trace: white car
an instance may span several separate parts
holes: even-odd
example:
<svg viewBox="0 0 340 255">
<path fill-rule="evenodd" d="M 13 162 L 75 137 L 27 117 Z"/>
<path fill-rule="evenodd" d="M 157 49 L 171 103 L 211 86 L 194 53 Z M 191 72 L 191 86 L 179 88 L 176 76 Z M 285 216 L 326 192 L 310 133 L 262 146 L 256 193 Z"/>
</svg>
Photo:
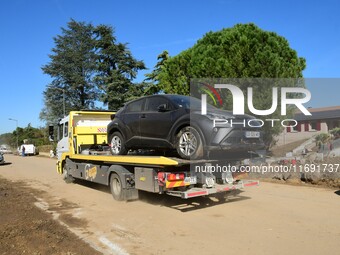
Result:
<svg viewBox="0 0 340 255">
<path fill-rule="evenodd" d="M 4 146 L 1 146 L 0 149 L 0 153 L 7 154 L 11 154 L 12 153 L 12 149 L 11 151 L 8 147 Z"/>
<path fill-rule="evenodd" d="M 31 156 L 37 155 L 39 154 L 38 149 L 32 144 L 25 144 L 21 145 L 18 149 L 19 156 L 20 155 L 22 155 L 23 149 L 24 146 L 25 148 L 25 155 L 33 155 Z"/>
</svg>

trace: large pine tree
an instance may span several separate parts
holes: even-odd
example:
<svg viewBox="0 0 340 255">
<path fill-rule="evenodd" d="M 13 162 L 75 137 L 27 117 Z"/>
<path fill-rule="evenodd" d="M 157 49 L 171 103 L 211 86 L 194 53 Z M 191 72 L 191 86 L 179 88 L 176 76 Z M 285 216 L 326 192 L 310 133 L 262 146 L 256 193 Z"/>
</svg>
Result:
<svg viewBox="0 0 340 255">
<path fill-rule="evenodd" d="M 45 105 L 40 114 L 40 118 L 48 122 L 54 122 L 59 118 L 63 116 L 65 106 L 65 114 L 72 110 L 91 109 L 96 109 L 96 102 L 101 101 L 105 104 L 107 104 L 109 109 L 117 109 L 122 106 L 125 102 L 137 96 L 140 96 L 142 92 L 142 86 L 132 83 L 138 71 L 145 68 L 144 63 L 135 59 L 125 44 L 117 42 L 113 28 L 106 25 L 99 25 L 96 27 L 89 23 L 79 22 L 72 20 L 67 24 L 67 28 L 62 28 L 62 33 L 54 38 L 55 46 L 49 56 L 51 61 L 42 67 L 43 72 L 52 78 L 52 82 L 48 85 L 43 93 Z"/>
<path fill-rule="evenodd" d="M 42 111 L 40 116 L 43 119 L 52 121 L 63 115 L 63 101 L 65 95 L 65 103 L 66 113 L 70 110 L 90 109 L 94 107 L 94 103 L 98 98 L 98 89 L 93 81 L 96 69 L 96 64 L 97 56 L 95 52 L 95 41 L 93 37 L 93 31 L 94 27 L 90 24 L 79 22 L 72 20 L 68 24 L 67 29 L 62 28 L 62 35 L 59 35 L 54 38 L 55 46 L 52 50 L 52 54 L 49 55 L 51 61 L 42 67 L 43 72 L 51 76 L 53 80 L 44 92 L 45 107 Z"/>
<path fill-rule="evenodd" d="M 107 104 L 109 109 L 116 110 L 123 106 L 125 102 L 130 100 L 137 96 L 140 96 L 141 91 L 138 85 L 134 84 L 132 80 L 136 78 L 138 70 L 146 69 L 143 61 L 138 61 L 133 57 L 126 44 L 118 43 L 114 35 L 114 31 L 112 27 L 104 25 L 100 25 L 95 28 L 96 42 L 96 52 L 98 55 L 98 72 L 95 80 L 99 87 L 103 92 L 100 99 L 106 104 Z"/>
</svg>

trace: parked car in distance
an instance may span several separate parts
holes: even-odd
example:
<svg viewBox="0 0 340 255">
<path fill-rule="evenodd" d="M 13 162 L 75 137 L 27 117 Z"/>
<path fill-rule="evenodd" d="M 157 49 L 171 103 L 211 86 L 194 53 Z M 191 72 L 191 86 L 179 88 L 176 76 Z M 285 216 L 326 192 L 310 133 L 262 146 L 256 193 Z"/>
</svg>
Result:
<svg viewBox="0 0 340 255">
<path fill-rule="evenodd" d="M 208 105 L 206 116 L 201 114 L 201 100 L 192 97 L 179 95 L 155 95 L 145 97 L 129 102 L 115 114 L 107 129 L 108 139 L 111 149 L 112 155 L 125 155 L 131 149 L 176 150 L 180 157 L 186 159 L 199 159 L 211 152 L 223 152 L 226 158 L 231 157 L 240 159 L 245 158 L 249 155 L 249 151 L 254 151 L 263 147 L 262 133 L 259 128 L 231 126 L 219 127 L 214 126 L 213 118 L 217 118 L 225 120 L 235 119 L 231 112 L 219 109 Z M 251 119 L 254 117 L 247 115 L 243 115 L 236 118 Z"/>
<path fill-rule="evenodd" d="M 0 164 L 4 164 L 5 162 L 4 158 L 3 153 L 0 152 Z"/>
<path fill-rule="evenodd" d="M 38 155 L 39 153 L 37 148 L 32 144 L 25 144 L 21 145 L 18 149 L 19 156 L 20 155 L 22 155 L 23 149 L 24 146 L 25 148 L 25 155 L 31 156 Z"/>
<path fill-rule="evenodd" d="M 1 145 L 0 148 L 0 153 L 7 154 L 11 154 L 12 152 L 12 150 L 8 147 L 5 145 Z"/>
</svg>

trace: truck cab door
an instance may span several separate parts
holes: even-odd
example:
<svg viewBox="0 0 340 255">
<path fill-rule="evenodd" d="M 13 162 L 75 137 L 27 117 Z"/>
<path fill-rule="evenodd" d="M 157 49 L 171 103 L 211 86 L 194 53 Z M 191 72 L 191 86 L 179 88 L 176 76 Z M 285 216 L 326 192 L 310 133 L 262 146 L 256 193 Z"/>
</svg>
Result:
<svg viewBox="0 0 340 255">
<path fill-rule="evenodd" d="M 69 117 L 65 117 L 65 118 L 61 120 L 58 126 L 58 138 L 57 151 L 57 155 L 58 159 L 62 159 L 61 158 L 62 153 L 67 152 L 69 152 Z"/>
</svg>

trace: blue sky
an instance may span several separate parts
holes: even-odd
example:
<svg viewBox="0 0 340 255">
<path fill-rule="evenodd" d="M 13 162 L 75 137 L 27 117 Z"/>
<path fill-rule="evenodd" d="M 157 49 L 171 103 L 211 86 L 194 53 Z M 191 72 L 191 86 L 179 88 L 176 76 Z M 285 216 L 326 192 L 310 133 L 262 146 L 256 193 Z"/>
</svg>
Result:
<svg viewBox="0 0 340 255">
<path fill-rule="evenodd" d="M 15 122 L 7 119 L 11 118 L 19 120 L 19 126 L 24 127 L 30 123 L 35 127 L 44 125 L 39 119 L 39 113 L 43 105 L 42 92 L 51 79 L 41 71 L 41 67 L 49 61 L 48 55 L 54 46 L 53 37 L 61 33 L 60 27 L 65 27 L 70 18 L 80 21 L 91 22 L 95 25 L 107 24 L 115 27 L 118 41 L 128 43 L 131 51 L 136 58 L 144 61 L 149 69 L 152 69 L 156 62 L 157 55 L 167 49 L 171 55 L 175 55 L 191 46 L 208 31 L 216 31 L 226 27 L 231 27 L 238 23 L 254 23 L 264 30 L 274 31 L 288 40 L 291 47 L 297 51 L 299 56 L 306 58 L 308 64 L 303 76 L 310 78 L 340 78 L 340 1 L 318 1 L 220 0 L 179 0 L 167 1 L 144 0 L 137 1 L 89 0 L 4 0 L 0 2 L 1 39 L 0 44 L 0 78 L 1 102 L 0 133 L 11 132 L 15 129 Z M 310 106 L 317 107 L 339 105 L 340 86 L 334 81 L 327 86 L 311 85 L 309 88 L 314 96 Z M 137 79 L 143 80 L 143 72 Z"/>
</svg>

